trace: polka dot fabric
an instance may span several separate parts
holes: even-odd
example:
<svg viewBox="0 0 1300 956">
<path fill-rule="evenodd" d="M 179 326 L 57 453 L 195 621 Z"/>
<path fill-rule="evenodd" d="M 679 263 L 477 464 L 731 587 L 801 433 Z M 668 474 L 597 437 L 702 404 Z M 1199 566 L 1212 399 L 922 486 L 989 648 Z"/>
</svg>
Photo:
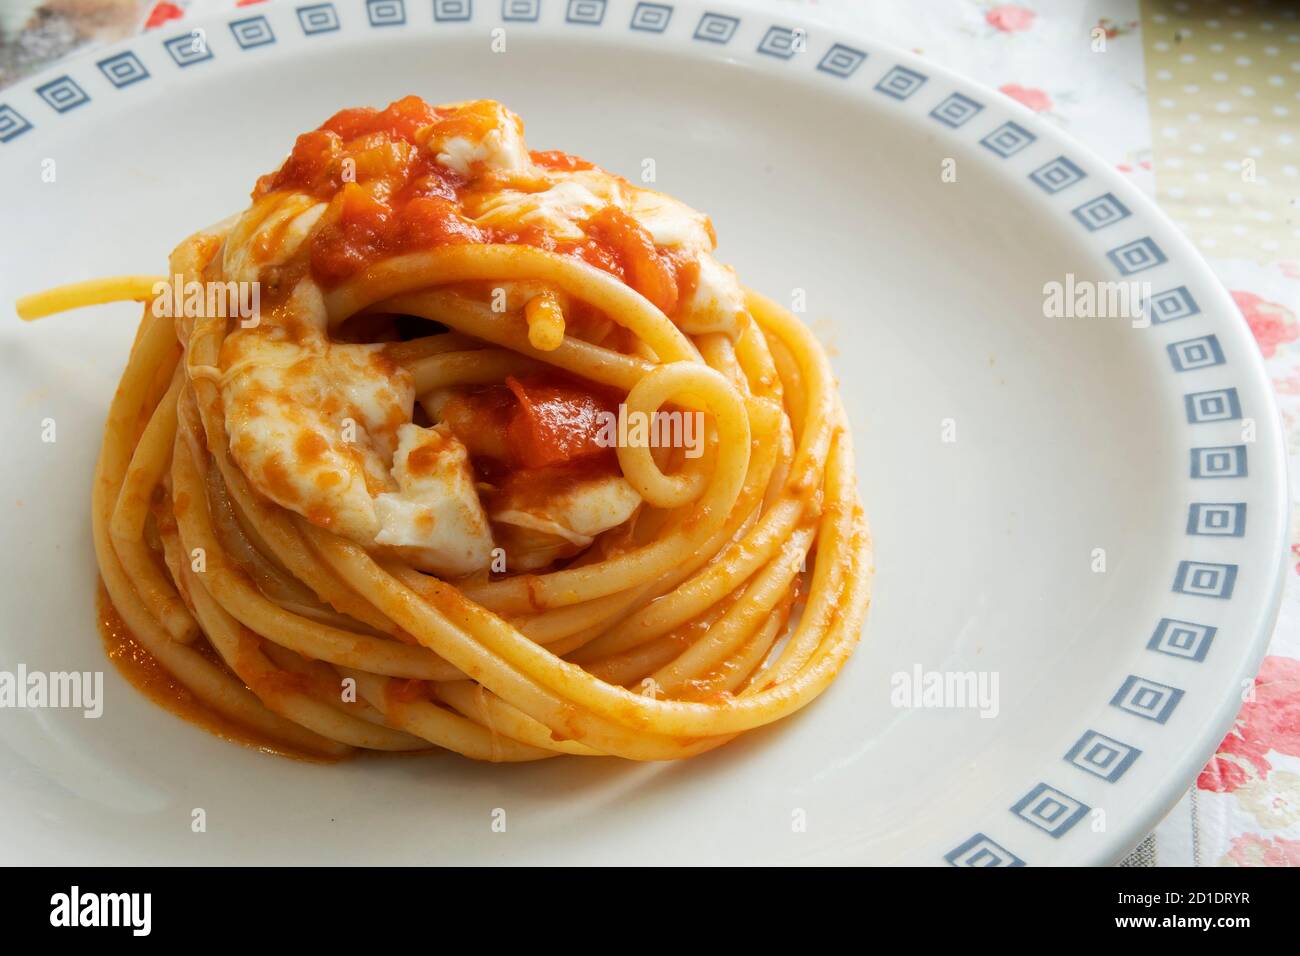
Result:
<svg viewBox="0 0 1300 956">
<path fill-rule="evenodd" d="M 1158 200 L 1207 255 L 1275 260 L 1300 257 L 1300 88 L 1300 17 L 1296 5 L 1267 1 L 1225 3 L 1217 0 L 1151 0 L 1143 6 L 1144 39 Z"/>
</svg>

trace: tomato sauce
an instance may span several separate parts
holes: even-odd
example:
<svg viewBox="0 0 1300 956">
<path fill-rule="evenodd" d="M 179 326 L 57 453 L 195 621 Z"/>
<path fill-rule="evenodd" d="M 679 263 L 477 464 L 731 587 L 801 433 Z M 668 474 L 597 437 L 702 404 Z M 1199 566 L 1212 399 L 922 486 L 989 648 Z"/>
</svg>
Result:
<svg viewBox="0 0 1300 956">
<path fill-rule="evenodd" d="M 442 418 L 480 466 L 480 475 L 492 481 L 507 470 L 536 469 L 590 459 L 614 460 L 615 450 L 603 437 L 609 433 L 605 423 L 616 420 L 617 398 L 582 380 L 553 372 L 522 377 L 507 377 L 505 385 L 480 386 L 450 400 L 442 411 Z M 483 469 L 482 458 L 491 459 L 496 466 Z"/>
<path fill-rule="evenodd" d="M 316 130 L 300 135 L 281 169 L 260 178 L 252 195 L 255 200 L 278 190 L 296 190 L 332 204 L 312 239 L 310 266 L 314 279 L 327 288 L 385 257 L 452 244 L 475 243 L 526 244 L 576 258 L 620 278 L 670 316 L 684 298 L 691 280 L 689 263 L 679 255 L 656 247 L 650 235 L 634 218 L 614 207 L 601 210 L 584 224 L 585 239 L 557 239 L 533 223 L 512 228 L 479 225 L 464 215 L 464 199 L 477 190 L 506 188 L 538 192 L 549 185 L 542 177 L 528 174 L 492 174 L 482 177 L 487 183 L 474 183 L 439 163 L 427 144 L 431 138 L 458 135 L 475 142 L 499 121 L 489 104 L 442 110 L 409 95 L 380 110 L 360 108 L 342 110 Z M 530 152 L 531 161 L 541 170 L 568 172 L 597 169 L 593 164 L 560 150 Z"/>
<path fill-rule="evenodd" d="M 505 383 L 519 403 L 505 433 L 522 465 L 528 468 L 538 468 L 607 454 L 608 449 L 600 443 L 604 415 L 613 413 L 596 395 L 580 387 L 561 382 L 532 379 L 526 383 L 509 376 Z"/>
<path fill-rule="evenodd" d="M 158 662 L 131 632 L 117 611 L 101 580 L 97 589 L 97 621 L 106 654 L 123 677 L 154 703 L 180 717 L 218 736 L 266 752 L 314 762 L 333 763 L 339 758 L 298 751 L 231 720 L 210 707 L 185 687 Z"/>
</svg>

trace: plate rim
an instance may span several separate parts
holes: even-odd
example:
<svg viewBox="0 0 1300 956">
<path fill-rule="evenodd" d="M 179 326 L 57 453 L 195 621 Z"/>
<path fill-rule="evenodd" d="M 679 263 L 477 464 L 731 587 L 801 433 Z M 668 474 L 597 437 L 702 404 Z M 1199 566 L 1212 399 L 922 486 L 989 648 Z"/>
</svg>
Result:
<svg viewBox="0 0 1300 956">
<path fill-rule="evenodd" d="M 497 23 L 527 23 L 527 29 L 576 35 L 568 28 L 580 28 L 585 42 L 600 42 L 616 29 L 609 17 L 612 8 L 632 16 L 620 39 L 635 33 L 658 36 L 676 52 L 707 60 L 726 59 L 779 77 L 777 63 L 805 55 L 787 50 L 801 29 L 816 70 L 829 75 L 827 82 L 851 81 L 865 63 L 882 63 L 889 68 L 877 83 L 826 87 L 867 100 L 871 89 L 904 103 L 933 79 L 976 107 L 970 114 L 953 113 L 954 124 L 930 111 L 936 133 L 953 132 L 980 114 L 1014 117 L 1004 123 L 1031 135 L 1029 141 L 1050 144 L 1065 157 L 1078 157 L 1084 175 L 1060 189 L 1090 178 L 1128 215 L 1159 239 L 1154 248 L 1174 269 L 1173 284 L 1198 285 L 1199 312 L 1223 317 L 1214 321 L 1210 337 L 1230 329 L 1235 344 L 1250 347 L 1234 349 L 1234 389 L 1244 384 L 1263 405 L 1254 417 L 1261 426 L 1244 480 L 1262 497 L 1271 480 L 1276 523 L 1250 535 L 1262 543 L 1238 559 L 1270 570 L 1264 604 L 1250 615 L 1252 634 L 1245 636 L 1226 685 L 1229 690 L 1255 678 L 1277 623 L 1288 565 L 1286 546 L 1291 510 L 1286 449 L 1276 397 L 1254 339 L 1223 285 L 1200 253 L 1157 203 L 1081 141 L 994 90 L 941 64 L 801 11 L 781 12 L 734 3 L 685 0 L 486 0 L 279 0 L 184 20 L 101 47 L 80 51 L 0 91 L 0 161 L 8 144 L 49 121 L 34 124 L 27 114 L 36 112 L 30 97 L 43 101 L 50 119 L 117 93 L 155 75 L 134 56 L 143 74 L 127 72 L 116 78 L 104 67 L 148 45 L 161 46 L 174 62 L 168 79 L 183 75 L 188 67 L 213 59 L 211 48 L 191 60 L 178 56 L 174 47 L 195 29 L 206 29 L 230 45 L 229 55 L 276 43 L 273 27 L 292 28 L 296 20 L 306 41 L 316 34 L 348 35 L 348 43 L 381 44 L 388 35 L 379 28 L 398 27 L 404 37 L 418 33 L 431 42 L 461 39 L 469 26 L 483 26 L 495 9 Z M 1124 824 L 1097 841 L 1060 854 L 1075 863 L 1101 864 L 1118 862 L 1178 802 L 1232 725 L 1243 703 L 1235 694 L 1226 693 L 1206 708 L 1206 723 L 1214 732 L 1179 742 L 1171 737 L 1170 750 L 1178 752 L 1155 792 L 1135 794 Z M 933 862 L 964 866 L 991 860 L 997 865 L 1022 865 L 1025 861 L 979 831 L 970 840 Z M 756 20 L 764 32 L 758 48 L 744 50 L 731 44 L 742 23 Z M 333 27 L 310 31 L 303 11 L 333 9 Z M 635 24 L 641 9 L 669 10 L 661 31 Z M 733 22 L 724 39 L 699 35 L 709 17 Z M 112 85 L 90 96 L 72 76 L 83 71 Z M 827 60 L 837 49 L 862 56 L 850 66 Z M 254 30 L 242 38 L 236 26 L 261 22 L 270 32 L 271 40 Z M 376 23 L 375 10 L 400 9 L 402 19 Z M 893 92 L 880 86 L 897 70 L 903 84 Z M 535 18 L 504 16 L 507 9 L 535 9 Z M 541 13 L 563 6 L 565 20 L 542 19 Z M 338 19 L 338 6 L 352 7 L 347 30 Z M 29 97 L 23 113 L 7 104 L 17 95 Z M 19 118 L 19 126 L 5 125 L 5 109 Z M 1033 823 L 1013 806 L 1012 812 Z M 413 15 L 428 18 L 418 25 Z"/>
</svg>

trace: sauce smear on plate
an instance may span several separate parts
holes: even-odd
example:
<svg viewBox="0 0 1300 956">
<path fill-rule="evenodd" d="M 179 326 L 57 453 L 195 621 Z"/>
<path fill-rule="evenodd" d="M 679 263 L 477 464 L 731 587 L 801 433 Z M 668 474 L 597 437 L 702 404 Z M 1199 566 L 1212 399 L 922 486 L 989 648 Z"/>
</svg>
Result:
<svg viewBox="0 0 1300 956">
<path fill-rule="evenodd" d="M 205 704 L 175 679 L 132 634 L 114 606 L 101 580 L 97 585 L 96 616 L 101 637 L 107 655 L 122 676 L 138 690 L 161 707 L 217 736 L 269 753 L 313 762 L 332 763 L 337 761 L 330 758 L 295 750 L 228 719 Z"/>
</svg>

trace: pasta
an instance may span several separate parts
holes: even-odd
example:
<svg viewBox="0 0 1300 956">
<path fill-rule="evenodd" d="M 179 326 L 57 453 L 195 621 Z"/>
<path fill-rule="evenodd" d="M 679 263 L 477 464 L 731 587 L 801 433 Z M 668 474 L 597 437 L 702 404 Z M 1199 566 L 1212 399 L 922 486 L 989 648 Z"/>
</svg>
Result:
<svg viewBox="0 0 1300 956">
<path fill-rule="evenodd" d="M 410 96 L 382 110 L 348 109 L 299 139 L 281 169 L 259 180 L 248 211 L 188 237 L 171 255 L 167 278 L 125 277 L 58 288 L 20 301 L 23 318 L 121 298 L 145 302 L 144 315 L 109 413 L 93 486 L 94 543 L 103 585 L 125 629 L 173 680 L 227 722 L 285 751 L 333 758 L 355 751 L 453 751 L 474 759 L 518 762 L 565 754 L 659 760 L 691 757 L 803 708 L 830 684 L 855 648 L 868 605 L 873 568 L 870 537 L 858 497 L 849 429 L 825 353 L 797 317 L 739 282 L 713 258 L 713 227 L 701 213 L 562 152 L 528 152 L 519 118 L 491 100 L 434 107 Z"/>
</svg>

